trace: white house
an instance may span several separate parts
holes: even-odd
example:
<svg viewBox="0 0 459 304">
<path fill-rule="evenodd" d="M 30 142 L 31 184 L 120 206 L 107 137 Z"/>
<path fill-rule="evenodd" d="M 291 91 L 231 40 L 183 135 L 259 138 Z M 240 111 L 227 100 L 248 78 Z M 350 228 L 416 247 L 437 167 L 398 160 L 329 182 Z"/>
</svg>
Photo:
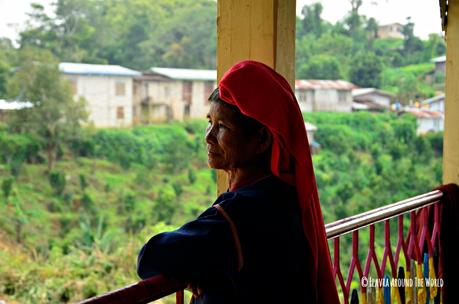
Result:
<svg viewBox="0 0 459 304">
<path fill-rule="evenodd" d="M 376 89 L 377 88 L 356 88 L 352 90 L 353 106 L 353 111 L 357 110 L 380 111 L 389 110 L 391 102 L 395 99 L 394 95 L 388 92 Z"/>
<path fill-rule="evenodd" d="M 26 101 L 15 101 L 17 100 L 9 101 L 5 101 L 7 100 L 0 99 L 0 121 L 4 121 L 7 114 L 9 112 L 33 107 L 33 103 Z"/>
<path fill-rule="evenodd" d="M 421 102 L 421 107 L 425 109 L 428 109 L 432 111 L 436 111 L 444 113 L 444 107 L 445 95 L 443 94 L 425 100 Z"/>
<path fill-rule="evenodd" d="M 295 94 L 299 103 L 300 108 L 302 112 L 315 112 L 319 111 L 338 112 L 351 112 L 352 108 L 352 97 L 351 90 L 356 86 L 353 84 L 343 80 L 295 80 Z"/>
<path fill-rule="evenodd" d="M 393 38 L 403 39 L 404 37 L 403 32 L 402 34 L 403 25 L 399 23 L 392 23 L 390 24 L 382 25 L 378 27 L 377 36 L 377 37 L 382 39 Z"/>
<path fill-rule="evenodd" d="M 424 134 L 428 132 L 438 132 L 444 130 L 444 114 L 441 112 L 429 110 L 414 108 L 405 109 L 405 112 L 410 114 L 416 117 L 417 123 L 417 134 Z"/>
<path fill-rule="evenodd" d="M 89 113 L 89 123 L 93 124 L 97 127 L 116 127 L 131 126 L 133 122 L 133 108 L 134 104 L 133 95 L 133 78 L 141 75 L 141 73 L 118 65 L 106 65 L 73 63 L 64 62 L 59 64 L 59 69 L 70 82 L 75 99 L 76 98 L 84 97 L 87 102 L 87 109 Z"/>
<path fill-rule="evenodd" d="M 440 74 L 445 75 L 446 69 L 446 55 L 442 56 L 440 56 L 432 59 L 431 61 L 435 64 L 435 75 L 439 75 Z"/>
<path fill-rule="evenodd" d="M 146 123 L 158 121 L 179 120 L 190 118 L 205 118 L 209 108 L 208 97 L 216 87 L 217 74 L 216 70 L 185 69 L 152 67 L 150 71 L 144 72 L 142 76 L 135 79 L 134 90 L 135 110 L 134 121 L 138 123 Z"/>
</svg>

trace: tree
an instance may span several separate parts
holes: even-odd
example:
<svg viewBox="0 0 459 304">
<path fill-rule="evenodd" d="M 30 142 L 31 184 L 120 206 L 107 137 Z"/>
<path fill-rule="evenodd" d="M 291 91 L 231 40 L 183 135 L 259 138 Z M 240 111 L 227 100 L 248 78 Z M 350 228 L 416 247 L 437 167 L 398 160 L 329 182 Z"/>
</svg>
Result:
<svg viewBox="0 0 459 304">
<path fill-rule="evenodd" d="M 405 64 L 418 63 L 422 61 L 422 57 L 418 55 L 423 49 L 423 44 L 421 40 L 414 35 L 414 23 L 412 22 L 410 17 L 408 17 L 407 22 L 402 29 L 402 33 L 404 36 L 402 55 L 405 56 Z"/>
<path fill-rule="evenodd" d="M 381 75 L 383 67 L 381 60 L 378 56 L 371 52 L 364 53 L 362 52 L 353 57 L 354 64 L 350 67 L 350 78 L 352 82 L 362 87 L 373 87 L 378 88 L 381 84 Z"/>
<path fill-rule="evenodd" d="M 434 33 L 432 33 L 431 35 L 430 33 L 428 40 L 423 42 L 423 61 L 428 61 L 433 58 L 439 56 L 444 55 L 446 52 L 446 47 L 444 39 L 439 35 Z"/>
<path fill-rule="evenodd" d="M 367 20 L 367 21 L 365 29 L 368 34 L 369 39 L 372 40 L 377 38 L 378 28 L 378 24 L 374 18 L 372 17 Z"/>
<path fill-rule="evenodd" d="M 3 98 L 6 93 L 7 80 L 11 73 L 11 70 L 15 61 L 15 57 L 16 53 L 10 40 L 6 38 L 0 38 L 0 99 L 4 99 Z"/>
<path fill-rule="evenodd" d="M 118 64 L 137 69 L 147 69 L 153 66 L 186 67 L 195 68 L 215 68 L 216 32 L 216 2 L 211 0 L 198 0 L 194 1 L 182 0 L 128 0 L 124 1 L 112 0 L 57 0 L 54 16 L 47 15 L 41 5 L 33 4 L 26 30 L 21 33 L 20 43 L 22 47 L 29 46 L 51 50 L 56 57 L 63 61 Z"/>
<path fill-rule="evenodd" d="M 345 21 L 348 27 L 349 35 L 353 37 L 356 35 L 362 24 L 362 18 L 359 14 L 359 10 L 362 5 L 363 1 L 364 0 L 349 0 L 349 1 L 351 5 L 351 10 Z"/>
<path fill-rule="evenodd" d="M 8 83 L 8 93 L 10 97 L 31 103 L 33 107 L 20 110 L 11 117 L 8 123 L 13 131 L 26 132 L 37 135 L 43 140 L 48 162 L 48 170 L 52 171 L 57 156 L 57 152 L 64 136 L 71 136 L 79 132 L 81 122 L 88 118 L 85 109 L 85 101 L 81 99 L 77 101 L 73 100 L 69 83 L 60 74 L 56 60 L 49 51 L 26 48 L 19 53 L 19 65 L 15 74 Z"/>
<path fill-rule="evenodd" d="M 304 79 L 341 79 L 342 77 L 339 61 L 334 57 L 327 55 L 319 55 L 311 58 L 311 60 L 306 64 L 300 67 L 298 74 L 298 77 Z"/>
<path fill-rule="evenodd" d="M 323 7 L 321 3 L 315 3 L 309 6 L 307 5 L 303 6 L 302 11 L 303 18 L 302 21 L 303 29 L 303 33 L 306 34 L 312 33 L 319 38 L 323 32 L 324 28 L 323 21 L 321 17 L 322 11 L 323 11 Z"/>
</svg>

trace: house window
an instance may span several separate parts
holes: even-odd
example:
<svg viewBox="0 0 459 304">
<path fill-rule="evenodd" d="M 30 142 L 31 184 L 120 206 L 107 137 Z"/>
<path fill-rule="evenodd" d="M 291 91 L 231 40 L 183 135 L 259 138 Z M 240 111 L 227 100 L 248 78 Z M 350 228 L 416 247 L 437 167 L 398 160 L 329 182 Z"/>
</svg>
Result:
<svg viewBox="0 0 459 304">
<path fill-rule="evenodd" d="M 208 104 L 209 103 L 208 99 L 213 91 L 214 89 L 214 83 L 211 81 L 206 81 L 204 84 L 204 104 Z"/>
<path fill-rule="evenodd" d="M 118 96 L 125 96 L 125 89 L 126 85 L 125 87 L 125 82 L 116 82 L 115 87 L 115 95 Z"/>
<path fill-rule="evenodd" d="M 124 119 L 124 107 L 120 106 L 119 105 L 116 109 L 116 118 L 119 119 Z"/>
<path fill-rule="evenodd" d="M 71 90 L 72 95 L 77 95 L 78 90 L 77 83 L 77 79 L 75 79 L 71 78 L 73 79 L 69 79 Z"/>
<path fill-rule="evenodd" d="M 338 90 L 338 101 L 342 103 L 346 102 L 347 100 L 348 91 L 344 90 Z"/>
<path fill-rule="evenodd" d="M 439 119 L 435 119 L 434 122 L 434 129 L 435 131 L 439 131 L 440 129 L 440 121 Z"/>
<path fill-rule="evenodd" d="M 164 96 L 166 99 L 170 97 L 170 89 L 169 85 L 165 85 L 164 88 Z"/>
<path fill-rule="evenodd" d="M 183 101 L 187 104 L 191 104 L 192 102 L 192 82 L 190 81 L 184 81 L 182 87 L 182 97 Z"/>
</svg>

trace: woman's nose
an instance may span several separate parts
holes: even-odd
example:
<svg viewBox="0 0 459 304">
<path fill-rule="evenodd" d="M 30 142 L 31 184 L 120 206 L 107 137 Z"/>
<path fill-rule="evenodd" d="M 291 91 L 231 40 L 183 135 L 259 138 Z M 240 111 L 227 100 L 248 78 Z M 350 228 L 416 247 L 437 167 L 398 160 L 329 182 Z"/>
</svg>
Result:
<svg viewBox="0 0 459 304">
<path fill-rule="evenodd" d="M 205 139 L 206 143 L 210 143 L 214 141 L 215 139 L 214 130 L 215 128 L 211 125 L 209 125 L 206 130 L 205 137 Z"/>
</svg>

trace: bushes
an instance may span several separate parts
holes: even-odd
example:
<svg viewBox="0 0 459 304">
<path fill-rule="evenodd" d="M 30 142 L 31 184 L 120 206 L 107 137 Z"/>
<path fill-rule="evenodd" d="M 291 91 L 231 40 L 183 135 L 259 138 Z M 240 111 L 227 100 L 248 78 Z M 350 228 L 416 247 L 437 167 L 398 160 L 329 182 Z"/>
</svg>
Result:
<svg viewBox="0 0 459 304">
<path fill-rule="evenodd" d="M 321 202 L 324 210 L 325 221 L 329 222 L 352 214 L 356 211 L 368 210 L 389 203 L 421 193 L 426 192 L 441 183 L 441 162 L 442 134 L 428 134 L 424 136 L 416 136 L 416 121 L 410 116 L 397 116 L 389 114 L 355 113 L 306 113 L 306 120 L 316 124 L 318 128 L 315 138 L 321 145 L 321 150 L 314 158 L 314 163 Z M 355 199 L 365 197 L 365 201 L 359 202 Z"/>
<path fill-rule="evenodd" d="M 47 171 L 44 165 L 27 164 L 17 179 L 8 172 L 0 180 L 4 197 L 9 190 L 8 203 L 0 203 L 0 229 L 12 239 L 17 239 L 35 255 L 23 254 L 19 245 L 13 250 L 0 251 L 0 292 L 8 292 L 12 298 L 25 303 L 78 301 L 87 296 L 103 293 L 135 281 L 135 258 L 143 242 L 156 233 L 176 227 L 201 213 L 215 198 L 216 171 L 207 169 L 202 136 L 206 121 L 192 121 L 179 124 L 150 126 L 131 129 L 116 129 L 89 131 L 73 141 L 72 155 L 82 157 L 74 161 L 65 154 L 71 148 L 69 142 L 63 158 L 49 174 L 49 179 L 36 179 Z M 419 138 L 415 133 L 416 123 L 409 116 L 363 113 L 306 113 L 306 119 L 319 127 L 315 138 L 323 148 L 313 159 L 325 223 L 426 191 L 440 183 L 441 169 L 442 133 L 433 133 Z M 0 169 L 4 174 L 9 165 L 2 165 Z M 0 242 L 4 241 L 0 232 Z"/>
<path fill-rule="evenodd" d="M 55 194 L 59 196 L 63 194 L 65 188 L 66 182 L 65 174 L 62 172 L 57 171 L 53 171 L 49 173 L 49 180 L 50 184 L 53 189 Z"/>
<path fill-rule="evenodd" d="M 8 165 L 13 176 L 19 176 L 22 166 L 25 161 L 38 161 L 40 158 L 39 153 L 42 147 L 40 140 L 36 138 L 29 134 L 11 134 L 6 131 L 0 131 L 0 162 Z"/>
</svg>

